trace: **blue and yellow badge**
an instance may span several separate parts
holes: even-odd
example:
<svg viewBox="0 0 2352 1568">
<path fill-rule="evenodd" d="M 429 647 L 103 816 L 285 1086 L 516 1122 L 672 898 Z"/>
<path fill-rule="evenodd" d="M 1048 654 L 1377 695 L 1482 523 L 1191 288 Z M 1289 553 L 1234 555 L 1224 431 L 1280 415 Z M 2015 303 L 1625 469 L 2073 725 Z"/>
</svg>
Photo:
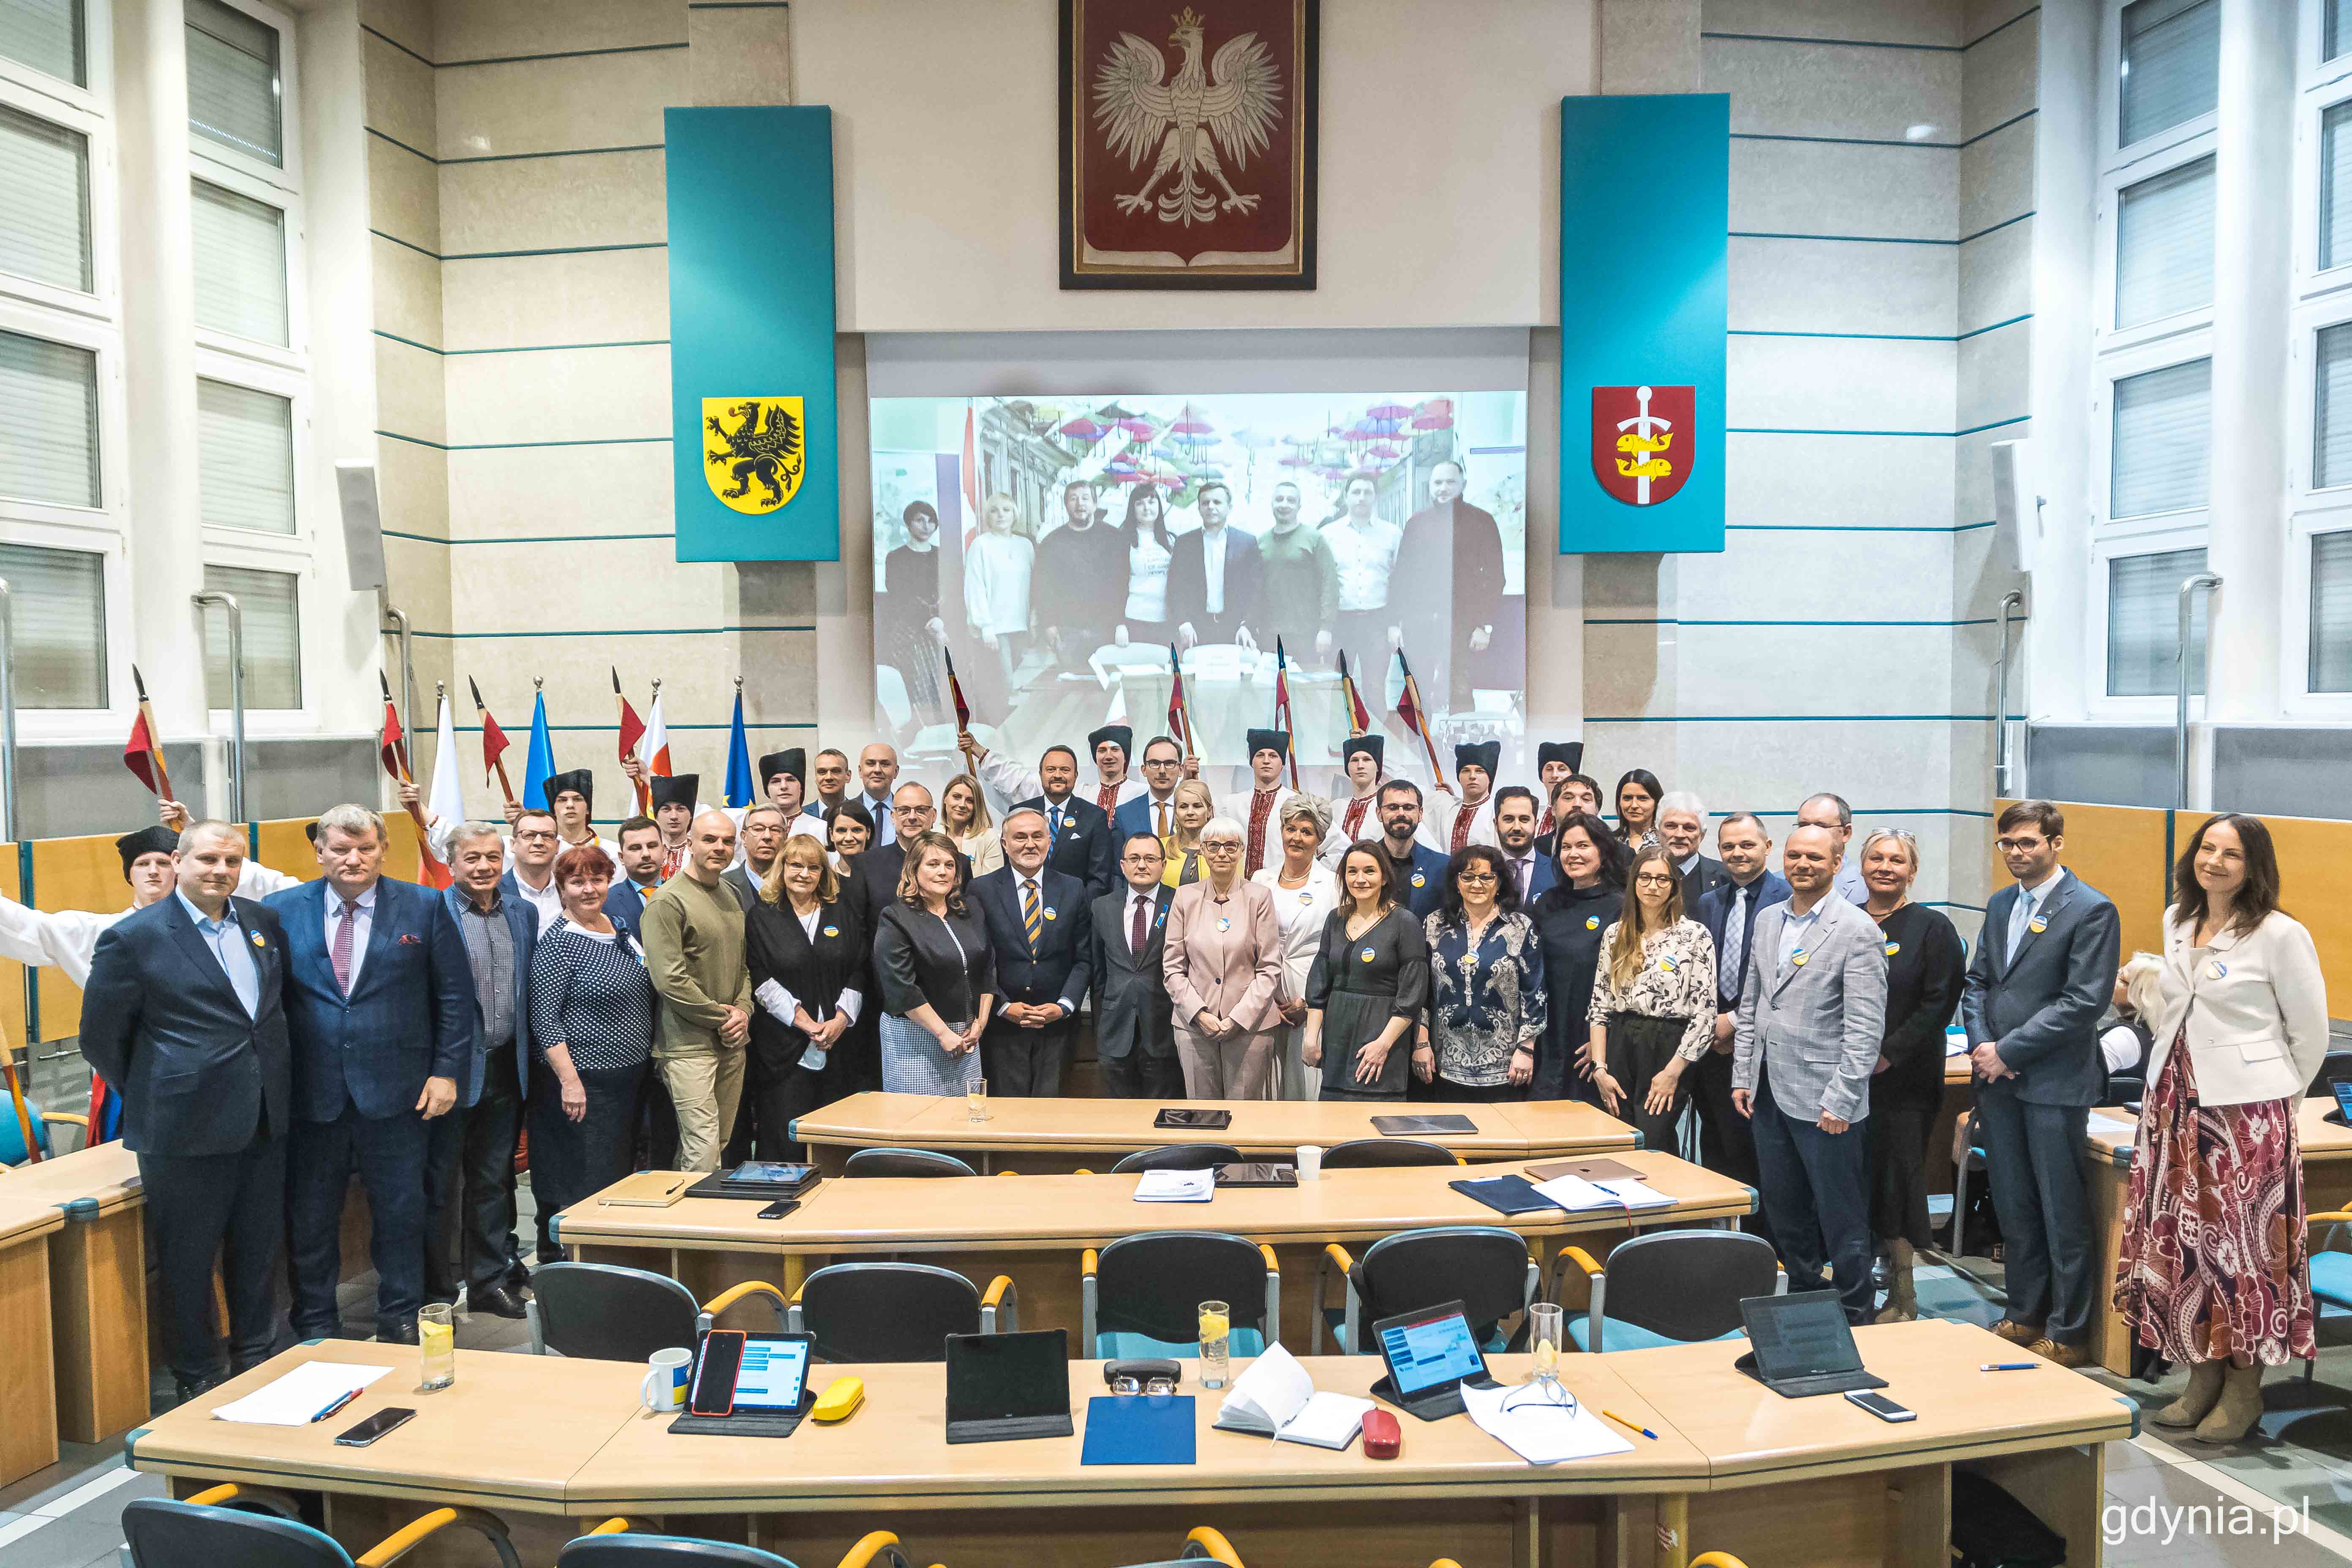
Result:
<svg viewBox="0 0 2352 1568">
<path fill-rule="evenodd" d="M 1229 917 L 1219 916 L 1216 922 L 1217 930 L 1221 932 L 1230 931 L 1231 927 L 1231 921 Z"/>
<path fill-rule="evenodd" d="M 1424 887 L 1426 882 L 1425 874 L 1416 870 L 1411 879 L 1411 886 L 1417 889 Z"/>
<path fill-rule="evenodd" d="M 1373 962 L 1375 958 L 1375 948 L 1370 945 L 1366 945 L 1360 951 L 1360 961 L 1366 963 Z"/>
<path fill-rule="evenodd" d="M 2216 959 L 2210 965 L 2208 971 L 2208 978 L 2217 980 L 2224 978 L 2228 973 L 2227 964 Z"/>
<path fill-rule="evenodd" d="M 1792 965 L 1798 967 L 1802 967 L 1808 961 L 1808 951 L 1801 946 L 1793 950 L 1790 956 L 1790 961 Z"/>
<path fill-rule="evenodd" d="M 1890 941 L 1884 945 L 1884 955 L 1891 959 L 1898 954 L 1900 951 L 1900 942 Z"/>
<path fill-rule="evenodd" d="M 1664 973 L 1671 974 L 1678 973 L 1678 963 L 1671 954 L 1662 954 L 1659 960 L 1659 968 Z"/>
<path fill-rule="evenodd" d="M 1053 921 L 1056 919 L 1056 911 L 1051 907 L 1046 907 L 1043 911 L 1043 918 L 1046 921 Z"/>
<path fill-rule="evenodd" d="M 262 934 L 257 931 L 251 933 L 249 939 L 253 946 L 258 950 L 266 948 L 266 942 Z"/>
<path fill-rule="evenodd" d="M 2027 929 L 2031 933 L 2039 934 L 2047 930 L 2047 919 L 2038 914 L 2030 919 Z"/>
<path fill-rule="evenodd" d="M 704 397 L 702 402 L 706 480 L 715 497 L 732 510 L 752 516 L 769 515 L 785 505 L 798 490 L 804 469 L 804 400 L 794 397 Z"/>
<path fill-rule="evenodd" d="M 1312 889 L 1301 889 L 1297 895 L 1298 901 L 1304 906 L 1311 904 L 1313 898 Z"/>
<path fill-rule="evenodd" d="M 1600 918 L 1596 916 L 1588 916 L 1585 925 L 1587 930 L 1597 930 L 1601 923 Z"/>
<path fill-rule="evenodd" d="M 828 925 L 822 928 L 822 934 L 828 938 L 837 937 L 839 933 L 838 927 L 832 925 Z"/>
</svg>

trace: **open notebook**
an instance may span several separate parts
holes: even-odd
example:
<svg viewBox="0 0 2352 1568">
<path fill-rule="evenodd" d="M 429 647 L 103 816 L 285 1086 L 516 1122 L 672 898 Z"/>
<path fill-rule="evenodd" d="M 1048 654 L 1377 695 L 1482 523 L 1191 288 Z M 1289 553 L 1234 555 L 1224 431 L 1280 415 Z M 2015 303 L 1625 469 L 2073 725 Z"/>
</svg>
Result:
<svg viewBox="0 0 2352 1568">
<path fill-rule="evenodd" d="M 1375 1407 L 1370 1400 L 1316 1389 L 1308 1373 L 1291 1353 L 1277 1344 L 1270 1346 L 1236 1379 L 1221 1404 L 1215 1428 L 1301 1443 L 1334 1450 L 1345 1450 L 1355 1441 L 1364 1415 Z"/>
</svg>

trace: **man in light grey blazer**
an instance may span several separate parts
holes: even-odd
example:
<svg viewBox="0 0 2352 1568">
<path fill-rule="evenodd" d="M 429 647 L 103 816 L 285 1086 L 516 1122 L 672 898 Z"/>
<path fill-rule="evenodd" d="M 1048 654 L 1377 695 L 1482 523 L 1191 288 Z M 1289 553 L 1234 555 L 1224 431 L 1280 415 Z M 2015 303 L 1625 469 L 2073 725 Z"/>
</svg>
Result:
<svg viewBox="0 0 2352 1568">
<path fill-rule="evenodd" d="M 2079 1160 L 2090 1110 L 2105 1079 L 2096 1030 L 2119 964 L 2120 920 L 2112 901 L 2063 868 L 2063 816 L 2048 802 L 2028 800 L 2007 806 L 1996 823 L 1996 844 L 2014 881 L 1991 897 L 1965 984 L 1961 1009 L 1978 1085 L 1978 1118 L 2006 1250 L 2007 1313 L 1993 1331 L 2063 1366 L 2085 1364 L 2099 1270 Z"/>
<path fill-rule="evenodd" d="M 1802 825 L 1790 833 L 1782 856 L 1791 896 L 1758 914 L 1734 1028 L 1733 1099 L 1735 1107 L 1752 1121 L 1762 1205 L 1795 1291 L 1814 1289 L 1826 1262 L 1850 1322 L 1865 1321 L 1874 1304 L 1871 1275 L 1874 1247 L 1868 1201 L 1868 1152 L 1861 1125 L 1869 1112 L 1869 1080 L 1880 1050 L 1886 998 L 1886 968 L 1879 929 L 1867 914 L 1832 890 L 1841 856 L 1833 830 Z"/>
</svg>

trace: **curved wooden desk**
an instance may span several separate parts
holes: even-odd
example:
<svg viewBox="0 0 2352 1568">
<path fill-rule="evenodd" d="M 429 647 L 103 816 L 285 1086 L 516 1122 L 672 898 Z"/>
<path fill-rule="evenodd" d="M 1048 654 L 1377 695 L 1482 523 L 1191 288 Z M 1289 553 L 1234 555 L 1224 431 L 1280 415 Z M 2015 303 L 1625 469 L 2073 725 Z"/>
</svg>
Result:
<svg viewBox="0 0 2352 1568">
<path fill-rule="evenodd" d="M 49 1237 L 62 1230 L 66 1219 L 56 1199 L 17 1171 L 0 1172 L 0 1343 L 8 1347 L 0 1359 L 0 1406 L 9 1413 L 0 1424 L 0 1487 L 54 1463 L 58 1454 L 51 1304 Z"/>
<path fill-rule="evenodd" d="M 819 1183 L 793 1214 L 761 1221 L 757 1200 L 684 1199 L 660 1209 L 608 1203 L 675 1182 L 676 1173 L 639 1173 L 556 1216 L 554 1236 L 575 1259 L 620 1263 L 672 1275 L 705 1300 L 740 1279 L 765 1279 L 793 1291 L 808 1271 L 835 1261 L 901 1257 L 955 1269 L 982 1287 L 997 1273 L 1013 1279 L 1022 1327 L 1080 1329 L 1078 1253 L 1129 1235 L 1175 1229 L 1226 1230 L 1274 1247 L 1284 1277 L 1284 1342 L 1302 1355 L 1308 1348 L 1317 1258 L 1328 1241 L 1356 1247 L 1399 1231 L 1433 1226 L 1503 1225 L 1526 1235 L 1549 1272 L 1553 1252 L 1566 1237 L 1610 1237 L 1645 1225 L 1735 1219 L 1754 1211 L 1753 1189 L 1667 1154 L 1629 1150 L 1604 1156 L 1636 1169 L 1675 1205 L 1631 1217 L 1622 1210 L 1570 1214 L 1557 1209 L 1507 1217 L 1448 1186 L 1466 1175 L 1499 1173 L 1507 1166 L 1385 1168 L 1333 1172 L 1294 1188 L 1224 1189 L 1207 1204 L 1136 1203 L 1137 1175 L 1084 1174 L 943 1178 L 829 1178 Z M 747 1304 L 738 1325 L 755 1323 L 761 1309 Z"/>
<path fill-rule="evenodd" d="M 1266 1100 L 1183 1101 L 1185 1109 L 1222 1109 L 1233 1112 L 1233 1126 L 1221 1130 L 1167 1130 L 1151 1126 L 1167 1101 L 1110 1099 L 991 1099 L 985 1122 L 972 1123 L 961 1099 L 872 1092 L 850 1096 L 794 1121 L 791 1135 L 808 1144 L 812 1160 L 828 1175 L 839 1173 L 851 1152 L 870 1147 L 915 1147 L 957 1154 L 985 1174 L 1003 1171 L 1065 1173 L 1083 1166 L 1098 1169 L 1129 1152 L 1170 1143 L 1230 1143 L 1253 1159 L 1290 1158 L 1300 1145 L 1322 1146 L 1381 1136 L 1370 1121 L 1373 1115 L 1455 1113 L 1469 1115 L 1478 1131 L 1428 1138 L 1472 1162 L 1568 1156 L 1636 1148 L 1635 1131 L 1591 1105 L 1567 1100 L 1474 1105 Z"/>
<path fill-rule="evenodd" d="M 636 1409 L 637 1365 L 460 1351 L 457 1384 L 440 1394 L 414 1394 L 415 1350 L 333 1342 L 298 1347 L 133 1435 L 131 1468 L 170 1477 L 179 1496 L 226 1479 L 320 1495 L 328 1531 L 357 1548 L 430 1503 L 469 1502 L 506 1518 L 526 1561 L 547 1562 L 576 1530 L 613 1513 L 764 1547 L 802 1562 L 832 1562 L 867 1528 L 895 1530 L 919 1560 L 974 1568 L 1026 1568 L 1039 1562 L 1136 1562 L 1164 1555 L 1196 1523 L 1223 1529 L 1249 1561 L 1326 1566 L 1424 1563 L 1444 1554 L 1477 1568 L 1686 1563 L 1694 1539 L 1757 1562 L 1801 1562 L 1813 1568 L 1938 1561 L 1948 1523 L 1950 1463 L 1966 1458 L 1988 1469 L 2067 1537 L 2076 1568 L 2098 1563 L 2104 1443 L 2132 1435 L 2134 1407 L 2073 1373 L 1979 1374 L 2004 1343 L 1970 1325 L 1927 1321 L 1857 1331 L 1865 1361 L 1920 1419 L 1892 1427 L 1834 1397 L 1787 1402 L 1733 1370 L 1728 1342 L 1563 1359 L 1562 1376 L 1581 1399 L 1657 1432 L 1620 1456 L 1530 1468 L 1459 1415 L 1431 1424 L 1406 1418 L 1402 1455 L 1391 1462 L 1210 1430 L 1219 1394 L 1192 1386 L 1198 1457 L 1194 1466 L 1082 1467 L 1086 1400 L 1103 1392 L 1098 1363 L 1072 1363 L 1069 1383 L 1079 1436 L 950 1447 L 943 1440 L 943 1371 L 938 1364 L 821 1367 L 817 1377 L 856 1373 L 866 1384 L 866 1405 L 839 1427 L 805 1424 L 789 1439 L 681 1436 Z M 302 1428 L 248 1427 L 209 1420 L 212 1408 L 311 1358 L 396 1367 L 331 1421 Z M 332 1435 L 389 1404 L 416 1407 L 417 1417 L 366 1449 L 336 1448 Z M 1318 1387 L 1362 1394 L 1381 1368 L 1374 1357 L 1308 1359 Z M 1494 1357 L 1498 1376 L 1522 1376 L 1528 1357 Z"/>
<path fill-rule="evenodd" d="M 136 1156 L 117 1141 L 58 1156 L 0 1177 L 0 1193 L 54 1205 L 63 1224 L 48 1238 L 52 1326 L 55 1338 L 57 1425 L 66 1440 L 90 1444 L 144 1420 L 151 1410 L 148 1284 L 145 1273 L 143 1198 Z"/>
</svg>

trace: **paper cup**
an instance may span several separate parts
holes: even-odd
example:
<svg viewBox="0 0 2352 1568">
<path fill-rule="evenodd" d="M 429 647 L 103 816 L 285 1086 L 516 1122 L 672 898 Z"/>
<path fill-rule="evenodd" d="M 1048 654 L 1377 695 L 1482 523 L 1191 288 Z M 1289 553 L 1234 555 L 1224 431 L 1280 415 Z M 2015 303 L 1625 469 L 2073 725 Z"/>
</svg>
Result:
<svg viewBox="0 0 2352 1568">
<path fill-rule="evenodd" d="M 1320 1146 L 1302 1145 L 1296 1150 L 1296 1160 L 1297 1177 L 1301 1182 L 1319 1180 L 1324 1151 Z"/>
</svg>

